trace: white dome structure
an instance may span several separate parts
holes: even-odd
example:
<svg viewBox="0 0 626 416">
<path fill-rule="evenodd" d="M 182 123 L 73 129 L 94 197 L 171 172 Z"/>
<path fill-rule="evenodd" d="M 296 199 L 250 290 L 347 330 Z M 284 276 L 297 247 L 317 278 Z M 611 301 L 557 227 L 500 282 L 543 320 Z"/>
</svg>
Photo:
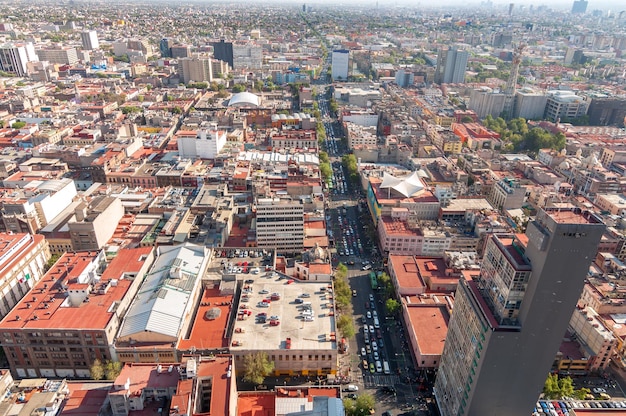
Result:
<svg viewBox="0 0 626 416">
<path fill-rule="evenodd" d="M 386 189 L 395 191 L 407 198 L 418 194 L 426 188 L 417 171 L 408 176 L 403 178 L 398 178 L 385 172 L 379 189 Z"/>
<path fill-rule="evenodd" d="M 250 106 L 259 107 L 260 103 L 260 100 L 258 96 L 249 92 L 242 92 L 233 95 L 229 101 L 228 106 L 245 106 L 243 107 Z"/>
</svg>

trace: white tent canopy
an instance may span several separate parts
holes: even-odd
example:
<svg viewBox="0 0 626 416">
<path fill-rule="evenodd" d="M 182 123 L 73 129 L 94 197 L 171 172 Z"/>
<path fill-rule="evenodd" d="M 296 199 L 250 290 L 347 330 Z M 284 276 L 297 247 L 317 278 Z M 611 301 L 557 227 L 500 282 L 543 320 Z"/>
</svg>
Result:
<svg viewBox="0 0 626 416">
<path fill-rule="evenodd" d="M 382 184 L 380 186 L 381 189 L 391 189 L 399 193 L 408 198 L 417 194 L 424 190 L 425 186 L 420 177 L 419 173 L 417 171 L 405 177 L 398 178 L 385 172 L 383 178 Z"/>
</svg>

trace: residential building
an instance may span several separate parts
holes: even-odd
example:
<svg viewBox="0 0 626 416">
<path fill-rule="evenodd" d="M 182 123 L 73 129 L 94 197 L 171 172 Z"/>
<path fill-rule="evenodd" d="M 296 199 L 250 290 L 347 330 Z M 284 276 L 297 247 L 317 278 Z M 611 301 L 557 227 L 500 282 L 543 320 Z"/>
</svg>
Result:
<svg viewBox="0 0 626 416">
<path fill-rule="evenodd" d="M 331 57 L 331 63 L 332 67 L 331 72 L 331 76 L 333 81 L 347 81 L 349 72 L 350 51 L 343 49 L 341 50 L 333 50 Z"/>
<path fill-rule="evenodd" d="M 213 80 L 212 64 L 211 59 L 207 56 L 197 56 L 192 58 L 180 58 L 178 61 L 177 71 L 181 78 L 181 81 L 186 84 L 192 82 L 212 82 Z"/>
<path fill-rule="evenodd" d="M 2 294 L 0 302 L 0 318 L 5 317 L 11 310 L 36 284 L 43 276 L 46 265 L 51 255 L 48 243 L 42 235 L 18 233 L 0 233 L 0 273 L 2 277 L 0 288 Z"/>
<path fill-rule="evenodd" d="M 182 363 L 164 363 L 126 364 L 114 382 L 112 388 L 108 393 L 112 416 L 127 416 L 136 412 L 156 412 L 164 399 L 168 401 L 170 416 L 210 414 L 236 415 L 237 396 L 235 379 L 232 375 L 234 371 L 234 363 L 231 355 L 220 355 L 205 357 L 197 355 L 183 357 Z"/>
<path fill-rule="evenodd" d="M 542 389 L 582 291 L 590 262 L 594 256 L 605 228 L 601 221 L 591 213 L 577 209 L 540 210 L 535 220 L 529 223 L 525 236 L 492 234 L 488 239 L 480 273 L 467 280 L 461 279 L 456 294 L 454 307 L 434 388 L 435 397 L 442 415 L 499 415 L 524 416 L 531 412 Z"/>
<path fill-rule="evenodd" d="M 227 139 L 226 131 L 218 130 L 216 125 L 209 127 L 203 127 L 198 130 L 196 137 L 183 136 L 178 138 L 177 143 L 180 157 L 192 159 L 215 159 L 226 143 Z"/>
<path fill-rule="evenodd" d="M 82 46 L 84 50 L 95 50 L 99 49 L 99 42 L 97 32 L 94 30 L 89 30 L 81 32 L 81 36 Z"/>
<path fill-rule="evenodd" d="M 562 121 L 566 119 L 573 119 L 587 114 L 587 111 L 589 103 L 584 98 L 577 95 L 573 91 L 557 90 L 547 92 L 547 101 L 544 114 L 544 118 L 553 122 Z"/>
<path fill-rule="evenodd" d="M 282 252 L 301 252 L 304 245 L 304 204 L 299 200 L 295 200 L 288 198 L 258 198 L 254 208 L 256 211 L 256 234 L 257 246 L 261 248 L 272 248 Z"/>
<path fill-rule="evenodd" d="M 455 83 L 463 83 L 465 80 L 465 75 L 469 53 L 466 51 L 461 51 L 454 47 L 447 49 L 440 49 L 438 54 L 437 65 L 435 76 L 435 82 L 440 84 Z"/>
<path fill-rule="evenodd" d="M 28 76 L 27 67 L 27 62 L 34 62 L 38 61 L 33 44 L 29 43 L 18 44 L 16 43 L 7 43 L 0 46 L 0 70 L 12 73 L 20 77 Z"/>
<path fill-rule="evenodd" d="M 610 363 L 618 343 L 618 339 L 613 334 L 610 329 L 606 327 L 604 320 L 592 308 L 580 306 L 574 311 L 569 324 L 572 332 L 576 334 L 576 339 L 581 345 L 580 350 L 587 362 L 587 371 L 594 372 L 598 372 L 605 371 Z"/>
<path fill-rule="evenodd" d="M 21 233 L 26 232 L 35 233 L 50 222 L 72 203 L 73 198 L 78 194 L 73 180 L 68 178 L 55 180 L 48 180 L 28 189 L 17 189 L 0 200 L 0 205 L 2 212 L 0 227 L 7 232 Z"/>
<path fill-rule="evenodd" d="M 251 43 L 245 44 L 235 44 L 232 46 L 233 56 L 233 67 L 235 70 L 244 69 L 261 69 L 263 60 L 262 47 Z"/>
<path fill-rule="evenodd" d="M 515 209 L 522 207 L 526 197 L 526 187 L 520 184 L 516 179 L 506 178 L 495 182 L 490 193 L 488 200 L 494 208 L 501 210 Z"/>
<path fill-rule="evenodd" d="M 152 261 L 152 247 L 131 249 L 121 249 L 108 265 L 104 251 L 69 252 L 64 254 L 34 287 L 0 323 L 0 337 L 12 374 L 17 377 L 89 378 L 91 366 L 97 358 L 100 362 L 117 359 L 112 345 L 120 323 L 141 282 L 143 277 Z"/>
<path fill-rule="evenodd" d="M 35 50 L 40 62 L 41 61 L 47 61 L 54 64 L 72 65 L 76 64 L 79 60 L 77 52 L 75 48 L 71 47 L 59 47 L 55 48 L 48 48 Z"/>
<path fill-rule="evenodd" d="M 117 225 L 124 215 L 124 208 L 121 200 L 111 196 L 102 195 L 96 197 L 89 202 L 84 201 L 76 207 L 74 216 L 67 224 L 69 229 L 72 246 L 75 251 L 90 250 L 100 250 L 110 240 L 114 233 Z"/>
</svg>

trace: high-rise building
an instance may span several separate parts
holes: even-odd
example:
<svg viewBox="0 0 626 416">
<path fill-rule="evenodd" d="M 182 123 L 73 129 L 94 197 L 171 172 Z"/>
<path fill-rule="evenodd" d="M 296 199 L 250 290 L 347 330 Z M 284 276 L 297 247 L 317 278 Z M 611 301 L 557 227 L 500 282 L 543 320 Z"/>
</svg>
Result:
<svg viewBox="0 0 626 416">
<path fill-rule="evenodd" d="M 287 198 L 259 198 L 256 203 L 256 219 L 257 247 L 262 248 L 272 248 L 284 252 L 302 252 L 304 245 L 304 218 L 303 220 L 304 207 L 300 200 L 294 200 Z"/>
<path fill-rule="evenodd" d="M 222 61 L 227 62 L 231 69 L 234 68 L 233 53 L 233 46 L 232 42 L 226 42 L 222 39 L 220 42 L 216 42 L 212 43 L 213 49 L 214 50 L 213 54 L 214 58 Z"/>
<path fill-rule="evenodd" d="M 488 114 L 495 118 L 500 116 L 503 110 L 506 97 L 504 93 L 490 89 L 492 88 L 482 87 L 479 89 L 474 89 L 470 91 L 470 99 L 468 108 L 476 113 L 477 117 L 480 119 L 484 119 Z"/>
<path fill-rule="evenodd" d="M 247 43 L 245 44 L 237 44 L 233 45 L 233 69 L 261 69 L 263 60 L 262 47 L 253 43 Z"/>
<path fill-rule="evenodd" d="M 28 75 L 27 66 L 27 62 L 37 62 L 38 60 L 33 44 L 29 43 L 18 44 L 14 43 L 8 43 L 6 44 L 0 45 L 0 69 L 4 71 L 13 73 L 21 77 Z"/>
<path fill-rule="evenodd" d="M 177 69 L 183 83 L 188 83 L 192 81 L 197 82 L 213 82 L 213 76 L 211 59 L 207 56 L 197 56 L 192 58 L 183 58 L 179 59 Z"/>
<path fill-rule="evenodd" d="M 97 33 L 94 29 L 89 31 L 85 31 L 81 32 L 81 37 L 82 45 L 84 50 L 94 50 L 99 49 L 99 43 Z"/>
<path fill-rule="evenodd" d="M 339 80 L 346 81 L 348 77 L 349 67 L 349 60 L 350 54 L 349 50 L 333 50 L 331 60 L 332 70 L 331 75 L 333 81 Z"/>
<path fill-rule="evenodd" d="M 546 107 L 547 97 L 542 91 L 536 91 L 530 88 L 526 87 L 519 90 L 515 93 L 513 116 L 515 118 L 521 117 L 527 119 L 542 119 Z"/>
<path fill-rule="evenodd" d="M 544 114 L 544 118 L 553 122 L 557 122 L 559 120 L 573 119 L 583 116 L 587 113 L 589 102 L 582 97 L 576 95 L 573 91 L 561 90 L 554 90 L 547 93 L 547 101 Z"/>
<path fill-rule="evenodd" d="M 443 416 L 486 415 L 526 416 L 531 412 L 544 384 L 582 290 L 587 272 L 605 228 L 601 221 L 591 213 L 575 209 L 541 210 L 534 221 L 529 223 L 525 236 L 509 234 L 491 235 L 486 244 L 480 275 L 474 280 L 461 280 L 457 289 L 455 304 L 434 388 L 436 400 Z"/>
<path fill-rule="evenodd" d="M 460 51 L 454 47 L 449 49 L 441 49 L 438 56 L 435 82 L 440 84 L 449 83 L 463 83 L 465 79 L 465 73 L 469 54 L 465 51 Z"/>
<path fill-rule="evenodd" d="M 171 47 L 174 42 L 171 38 L 163 38 L 159 43 L 159 49 L 162 57 L 167 58 L 167 57 L 171 57 Z"/>
<path fill-rule="evenodd" d="M 572 5 L 571 13 L 576 14 L 583 14 L 585 13 L 587 8 L 588 2 L 587 0 L 577 0 L 573 2 L 573 7 Z"/>
</svg>

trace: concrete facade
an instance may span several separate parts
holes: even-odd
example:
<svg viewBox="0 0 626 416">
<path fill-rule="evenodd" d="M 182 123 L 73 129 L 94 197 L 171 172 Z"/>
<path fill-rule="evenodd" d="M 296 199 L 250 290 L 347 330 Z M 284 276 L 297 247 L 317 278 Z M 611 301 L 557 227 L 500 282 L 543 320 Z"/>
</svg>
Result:
<svg viewBox="0 0 626 416">
<path fill-rule="evenodd" d="M 553 363 L 583 287 L 589 265 L 596 251 L 605 227 L 593 214 L 576 209 L 540 211 L 535 221 L 529 224 L 526 232 L 527 244 L 513 236 L 492 236 L 484 261 L 494 266 L 491 273 L 484 267 L 476 280 L 461 280 L 434 389 L 441 415 L 478 415 L 493 416 L 505 414 L 513 416 L 529 414 L 542 391 L 546 377 Z M 530 276 L 526 273 L 532 264 Z"/>
</svg>

